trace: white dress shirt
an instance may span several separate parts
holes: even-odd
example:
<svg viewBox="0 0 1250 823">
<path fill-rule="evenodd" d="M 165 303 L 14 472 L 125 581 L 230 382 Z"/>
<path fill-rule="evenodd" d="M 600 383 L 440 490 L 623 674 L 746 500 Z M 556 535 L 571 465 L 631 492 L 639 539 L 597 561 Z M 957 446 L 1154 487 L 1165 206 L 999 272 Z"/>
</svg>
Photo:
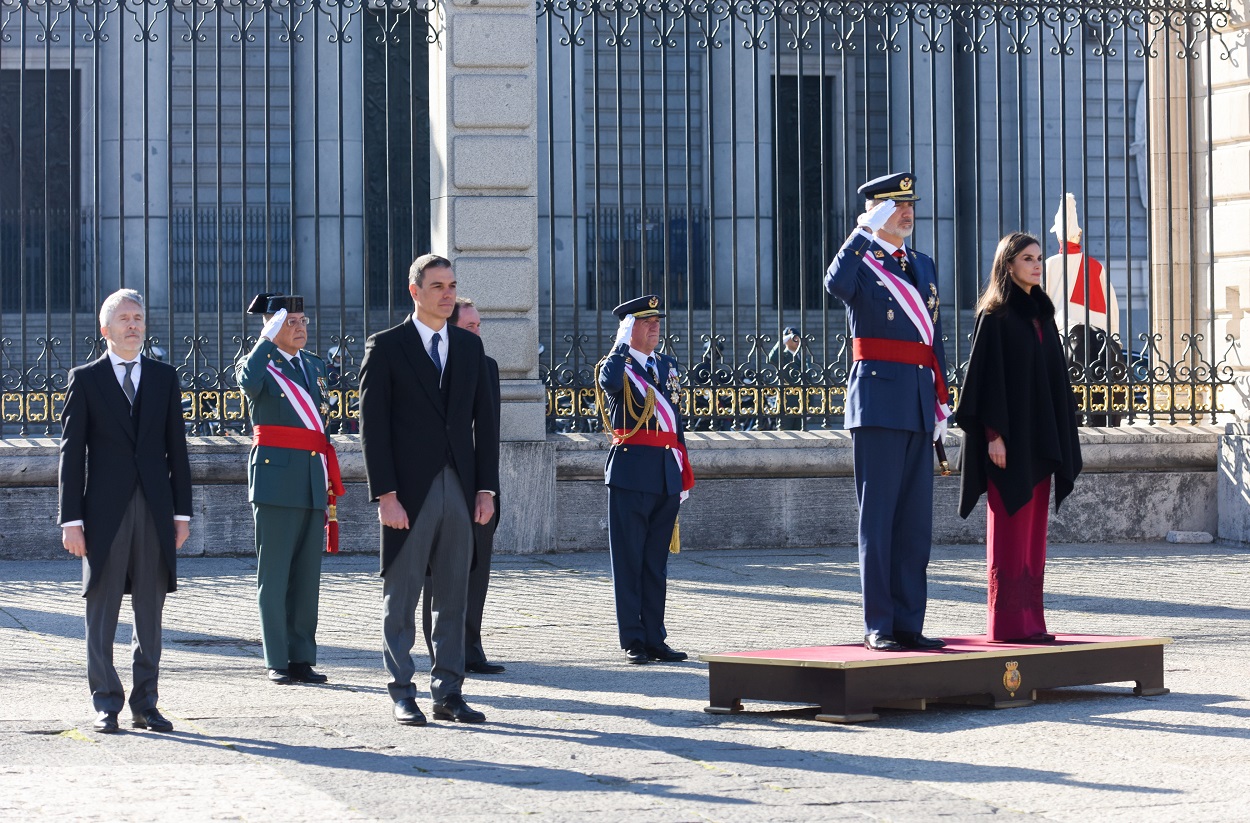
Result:
<svg viewBox="0 0 1250 823">
<path fill-rule="evenodd" d="M 438 349 L 442 370 L 446 369 L 449 350 L 447 325 L 445 321 L 439 329 L 431 328 L 420 321 L 414 311 L 411 317 L 414 325 L 421 337 L 423 347 L 428 356 L 430 350 L 432 337 L 437 332 L 440 336 Z M 440 372 L 440 388 L 442 380 L 442 372 Z"/>
<path fill-rule="evenodd" d="M 110 348 L 107 353 L 112 364 L 114 372 L 120 386 L 124 387 L 124 383 L 126 372 L 124 363 L 133 362 L 135 363 L 131 371 L 131 376 L 132 382 L 137 393 L 139 386 L 142 366 L 141 363 L 142 357 L 138 356 L 132 361 L 128 361 L 119 356 Z"/>
<path fill-rule="evenodd" d="M 658 375 L 658 358 L 655 358 L 654 352 L 649 355 L 642 352 L 632 347 L 629 347 L 629 351 L 632 357 L 645 368 L 647 366 L 648 360 L 654 358 L 654 363 L 657 375 Z"/>
</svg>

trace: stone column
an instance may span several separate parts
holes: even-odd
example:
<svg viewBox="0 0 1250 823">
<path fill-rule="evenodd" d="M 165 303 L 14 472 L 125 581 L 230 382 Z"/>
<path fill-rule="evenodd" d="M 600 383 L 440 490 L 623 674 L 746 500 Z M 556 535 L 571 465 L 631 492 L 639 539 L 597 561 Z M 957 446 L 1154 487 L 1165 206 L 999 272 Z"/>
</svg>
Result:
<svg viewBox="0 0 1250 823">
<path fill-rule="evenodd" d="M 1221 391 L 1219 399 L 1223 407 L 1235 411 L 1240 420 L 1250 420 L 1250 359 L 1245 348 L 1250 342 L 1250 279 L 1245 275 L 1250 266 L 1250 69 L 1246 39 L 1250 32 L 1245 0 L 1235 0 L 1224 36 L 1232 51 L 1228 59 L 1222 59 L 1223 46 L 1216 38 L 1207 46 L 1212 49 L 1210 88 L 1212 119 L 1211 149 L 1212 157 L 1212 201 L 1208 205 L 1214 230 L 1214 290 L 1212 305 L 1215 324 L 1215 355 L 1217 364 L 1228 349 L 1226 337 L 1231 336 L 1242 345 L 1240 358 L 1229 358 L 1236 382 L 1230 390 Z M 1205 87 L 1194 101 L 1194 117 L 1206 117 Z M 1204 201 L 1208 196 L 1205 185 L 1200 195 Z"/>
<path fill-rule="evenodd" d="M 527 0 L 442 0 L 433 14 L 438 15 L 439 40 L 430 46 L 431 250 L 447 255 L 453 262 L 461 294 L 473 298 L 482 315 L 486 351 L 499 362 L 501 377 L 501 483 L 502 519 L 495 546 L 502 551 L 542 551 L 554 548 L 555 495 L 555 452 L 546 441 L 544 388 L 538 379 L 538 317 L 537 54 L 534 6 Z"/>
</svg>

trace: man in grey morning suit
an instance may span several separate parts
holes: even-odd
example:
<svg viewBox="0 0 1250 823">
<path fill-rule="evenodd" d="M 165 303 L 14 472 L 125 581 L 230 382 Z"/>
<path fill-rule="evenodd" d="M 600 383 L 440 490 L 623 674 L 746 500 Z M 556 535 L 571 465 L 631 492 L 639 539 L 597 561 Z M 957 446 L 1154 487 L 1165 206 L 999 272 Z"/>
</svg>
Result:
<svg viewBox="0 0 1250 823">
<path fill-rule="evenodd" d="M 134 618 L 132 639 L 133 681 L 129 702 L 135 727 L 170 732 L 174 726 L 157 710 L 162 614 L 166 593 L 176 590 L 175 552 L 188 539 L 191 510 L 191 483 L 178 377 L 173 367 L 141 355 L 146 329 L 142 296 L 126 288 L 106 297 L 100 312 L 101 333 L 108 344 L 105 355 L 70 372 L 63 413 L 59 468 L 59 514 L 64 548 L 82 559 L 86 605 L 87 675 L 97 716 L 93 727 L 104 734 L 118 731 L 118 715 L 125 702 L 124 690 L 113 663 L 113 646 L 123 593 L 131 593 Z"/>
<path fill-rule="evenodd" d="M 427 720 L 415 703 L 414 666 L 411 654 L 416 632 L 416 613 L 427 567 L 434 590 L 431 640 L 433 652 L 430 686 L 435 719 L 482 723 L 485 715 L 467 706 L 461 693 L 465 667 L 465 628 L 469 572 L 473 549 L 472 523 L 488 524 L 494 515 L 494 498 L 498 492 L 498 424 L 486 355 L 479 337 L 447 322 L 456 304 L 456 282 L 450 261 L 433 254 L 420 256 L 409 269 L 409 289 L 416 310 L 399 325 L 368 338 L 360 375 L 361 440 L 371 499 L 379 501 L 382 541 L 384 663 L 391 678 L 388 689 L 397 723 L 423 726 Z"/>
</svg>

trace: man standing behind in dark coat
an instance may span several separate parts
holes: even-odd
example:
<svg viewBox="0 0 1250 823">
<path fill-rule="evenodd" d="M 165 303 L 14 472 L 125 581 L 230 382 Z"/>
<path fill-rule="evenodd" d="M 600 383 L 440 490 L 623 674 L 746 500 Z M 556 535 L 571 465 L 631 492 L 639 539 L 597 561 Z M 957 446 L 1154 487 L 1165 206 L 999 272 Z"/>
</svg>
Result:
<svg viewBox="0 0 1250 823">
<path fill-rule="evenodd" d="M 163 607 L 166 594 L 176 590 L 176 551 L 188 539 L 192 494 L 178 377 L 173 367 L 141 355 L 146 329 L 143 299 L 137 291 L 122 289 L 105 298 L 100 311 L 101 332 L 108 346 L 105 356 L 70 371 L 62 420 L 59 469 L 59 513 L 64 548 L 82 559 L 86 603 L 87 673 L 97 717 L 93 727 L 104 734 L 118 731 L 118 716 L 126 697 L 113 662 L 113 647 L 123 593 L 131 593 L 134 618 L 132 639 L 133 683 L 129 702 L 135 727 L 165 732 L 174 727 L 157 709 Z"/>
<path fill-rule="evenodd" d="M 473 523 L 473 536 L 474 550 L 469 579 L 465 634 L 465 671 L 476 674 L 499 674 L 506 671 L 505 666 L 490 662 L 485 654 L 481 635 L 485 601 L 489 583 L 494 535 L 497 529 L 500 515 L 499 498 L 495 498 L 494 517 L 486 524 Z M 466 297 L 457 297 L 456 305 L 449 319 L 450 324 L 471 332 L 480 337 L 481 315 L 472 300 Z M 423 630 L 427 647 L 432 658 L 431 629 L 431 609 L 432 589 L 427 575 L 423 608 Z M 486 360 L 494 393 L 494 405 L 498 421 L 501 406 L 498 363 L 488 355 Z"/>
<path fill-rule="evenodd" d="M 371 498 L 379 502 L 382 542 L 384 664 L 391 678 L 388 689 L 397 723 L 423 726 L 427 720 L 416 704 L 411 651 L 415 641 L 416 613 L 427 567 L 435 590 L 432 632 L 433 655 L 430 687 L 435 718 L 462 722 L 484 722 L 484 715 L 466 705 L 462 695 L 468 579 L 473 549 L 472 523 L 488 524 L 494 516 L 494 498 L 498 491 L 498 429 L 489 366 L 479 337 L 446 322 L 455 307 L 456 283 L 450 260 L 430 253 L 417 258 L 409 272 L 409 289 L 416 311 L 401 324 L 368 338 L 360 375 L 361 440 Z"/>
<path fill-rule="evenodd" d="M 825 281 L 826 291 L 846 304 L 855 360 L 847 382 L 845 425 L 852 433 L 854 470 L 859 511 L 859 545 L 866 648 L 876 651 L 941 648 L 945 642 L 922 635 L 927 601 L 927 567 L 931 551 L 934 442 L 942 437 L 949 417 L 936 268 L 931 258 L 905 246 L 915 224 L 916 180 L 909 171 L 871 180 L 858 189 L 867 209 L 829 267 Z"/>
</svg>

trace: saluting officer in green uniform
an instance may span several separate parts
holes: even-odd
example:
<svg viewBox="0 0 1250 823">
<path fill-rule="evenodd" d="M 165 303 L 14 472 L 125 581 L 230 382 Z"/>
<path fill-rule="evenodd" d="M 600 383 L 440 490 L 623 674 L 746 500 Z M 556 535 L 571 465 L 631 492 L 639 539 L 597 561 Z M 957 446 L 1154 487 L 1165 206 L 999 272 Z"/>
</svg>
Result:
<svg viewBox="0 0 1250 823">
<path fill-rule="evenodd" d="M 247 395 L 255 439 L 249 462 L 249 498 L 254 511 L 259 612 L 268 680 L 275 683 L 326 683 L 328 677 L 315 671 L 320 572 L 328 505 L 332 519 L 334 492 L 342 489 L 334 453 L 324 429 L 326 365 L 319 357 L 302 349 L 308 337 L 302 296 L 261 293 L 252 302 L 246 311 L 264 316 L 265 323 L 255 347 L 236 366 L 238 384 Z"/>
</svg>

